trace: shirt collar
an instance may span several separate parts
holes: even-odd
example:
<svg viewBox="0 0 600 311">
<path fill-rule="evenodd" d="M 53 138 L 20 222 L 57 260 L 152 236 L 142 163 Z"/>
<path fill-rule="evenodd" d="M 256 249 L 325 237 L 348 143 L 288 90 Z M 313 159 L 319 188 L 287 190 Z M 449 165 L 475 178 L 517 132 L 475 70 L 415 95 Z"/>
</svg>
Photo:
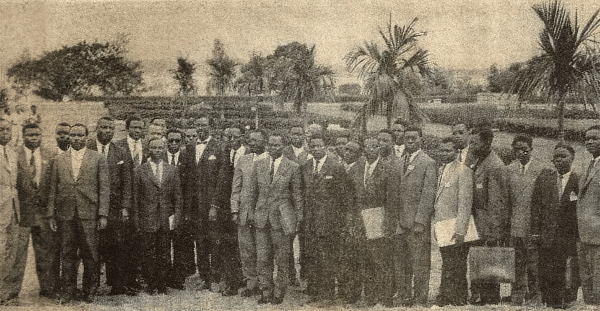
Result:
<svg viewBox="0 0 600 311">
<path fill-rule="evenodd" d="M 198 139 L 197 142 L 199 144 L 203 143 L 201 142 L 206 142 L 204 143 L 208 144 L 212 138 L 212 136 L 209 136 L 207 139 L 203 140 Z"/>
<path fill-rule="evenodd" d="M 173 156 L 177 156 L 176 157 L 180 154 L 180 150 L 179 150 L 175 153 L 170 153 L 167 149 L 167 153 L 169 157 Z"/>
<path fill-rule="evenodd" d="M 72 148 L 71 149 L 71 154 L 74 156 L 78 157 L 82 157 L 85 152 L 88 149 L 85 147 L 79 150 L 76 150 Z"/>
<path fill-rule="evenodd" d="M 127 141 L 130 146 L 137 143 L 137 144 L 141 143 L 141 139 L 136 141 L 134 140 L 128 135 L 127 137 Z"/>
</svg>

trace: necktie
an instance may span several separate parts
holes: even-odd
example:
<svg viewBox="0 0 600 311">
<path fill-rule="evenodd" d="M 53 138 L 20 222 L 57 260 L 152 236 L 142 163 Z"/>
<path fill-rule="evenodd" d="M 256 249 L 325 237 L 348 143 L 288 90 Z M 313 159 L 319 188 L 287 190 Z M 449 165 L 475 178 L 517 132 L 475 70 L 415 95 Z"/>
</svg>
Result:
<svg viewBox="0 0 600 311">
<path fill-rule="evenodd" d="M 139 154 L 137 140 L 134 144 L 134 167 L 136 167 L 138 166 L 140 162 L 140 158 Z"/>
<path fill-rule="evenodd" d="M 521 174 L 524 175 L 525 175 L 525 166 L 523 165 L 521 165 Z"/>
<path fill-rule="evenodd" d="M 407 152 L 406 154 L 405 152 L 404 157 L 404 168 L 405 170 L 408 165 L 410 161 L 410 157 Z"/>
<path fill-rule="evenodd" d="M 231 150 L 233 151 L 230 161 L 230 165 L 233 166 L 234 166 L 235 162 L 235 158 L 236 156 L 237 150 Z"/>
<path fill-rule="evenodd" d="M 3 154 L 6 161 L 8 163 L 9 161 L 6 149 L 6 146 L 3 146 Z"/>
<path fill-rule="evenodd" d="M 30 166 L 32 166 L 33 170 L 33 174 L 35 178 L 37 171 L 36 173 L 35 157 L 34 152 L 32 149 L 32 154 L 30 160 Z"/>
<path fill-rule="evenodd" d="M 440 169 L 438 181 L 438 189 L 441 185 L 441 184 L 445 168 L 446 165 L 444 163 Z"/>
<path fill-rule="evenodd" d="M 272 183 L 273 179 L 275 166 L 274 160 L 272 159 L 271 163 L 270 167 L 271 165 L 270 172 L 270 180 Z"/>
<path fill-rule="evenodd" d="M 563 175 L 559 173 L 558 185 L 559 195 L 559 201 L 562 196 L 564 190 L 563 187 L 563 183 L 564 177 Z"/>
<path fill-rule="evenodd" d="M 175 156 L 173 153 L 171 156 L 171 163 L 169 164 L 173 165 L 176 165 L 175 160 Z"/>
<path fill-rule="evenodd" d="M 102 145 L 102 147 L 101 151 L 104 156 L 106 156 L 106 151 L 105 153 L 106 149 L 105 151 L 106 146 L 104 145 Z"/>
</svg>

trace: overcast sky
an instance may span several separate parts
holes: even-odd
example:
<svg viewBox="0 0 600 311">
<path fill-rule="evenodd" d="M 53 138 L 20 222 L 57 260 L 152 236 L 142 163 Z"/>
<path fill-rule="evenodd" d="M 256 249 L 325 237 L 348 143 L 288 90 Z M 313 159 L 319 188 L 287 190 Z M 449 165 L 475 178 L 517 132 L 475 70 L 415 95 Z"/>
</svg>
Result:
<svg viewBox="0 0 600 311">
<path fill-rule="evenodd" d="M 421 40 L 422 47 L 428 49 L 436 65 L 454 69 L 482 69 L 494 64 L 505 66 L 512 62 L 527 60 L 538 52 L 537 35 L 542 25 L 531 9 L 531 5 L 545 0 L 406 0 L 384 1 L 342 0 L 322 1 L 286 0 L 220 1 L 61 1 L 57 0 L 8 2 L 3 0 L 0 9 L 0 73 L 4 74 L 6 68 L 25 48 L 35 55 L 83 40 L 112 40 L 118 32 L 131 34 L 129 50 L 132 58 L 142 60 L 172 60 L 174 65 L 177 56 L 186 56 L 201 64 L 210 55 L 214 38 L 220 38 L 225 45 L 227 53 L 240 61 L 246 61 L 253 51 L 266 55 L 279 45 L 295 41 L 316 45 L 318 60 L 339 70 L 344 68 L 343 58 L 353 47 L 366 41 L 375 41 L 382 45 L 377 29 L 385 26 L 391 14 L 394 22 L 406 25 L 414 16 L 419 18 L 417 28 L 429 34 Z M 580 16 L 587 19 L 600 5 L 598 0 L 572 0 L 565 2 L 573 13 L 577 9 Z"/>
</svg>

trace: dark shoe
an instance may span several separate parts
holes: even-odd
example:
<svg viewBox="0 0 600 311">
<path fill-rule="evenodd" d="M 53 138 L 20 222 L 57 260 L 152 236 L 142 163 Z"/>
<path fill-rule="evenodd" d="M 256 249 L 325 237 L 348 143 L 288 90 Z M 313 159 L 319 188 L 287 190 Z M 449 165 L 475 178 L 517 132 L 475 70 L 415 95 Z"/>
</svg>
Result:
<svg viewBox="0 0 600 311">
<path fill-rule="evenodd" d="M 245 288 L 241 291 L 240 296 L 243 297 L 252 297 L 260 294 L 260 292 L 258 288 L 248 289 L 250 288 Z"/>
<path fill-rule="evenodd" d="M 261 294 L 260 299 L 259 297 L 258 303 L 259 305 L 263 304 L 267 304 L 272 302 L 273 298 L 272 295 L 269 295 Z"/>
<path fill-rule="evenodd" d="M 110 291 L 109 294 L 111 296 L 122 295 L 126 295 L 128 292 L 127 288 L 122 286 L 113 286 Z"/>
<path fill-rule="evenodd" d="M 158 294 L 162 295 L 167 294 L 167 288 L 165 287 L 160 287 L 156 290 L 157 294 Z"/>
<path fill-rule="evenodd" d="M 49 299 L 53 299 L 57 298 L 57 295 L 52 291 L 40 291 L 39 295 L 42 297 L 48 298 Z"/>
<path fill-rule="evenodd" d="M 443 307 L 451 304 L 450 303 L 445 297 L 444 297 L 440 295 L 440 296 L 437 297 L 434 304 L 435 305 L 439 307 Z"/>
<path fill-rule="evenodd" d="M 272 300 L 272 304 L 273 304 L 277 305 L 282 303 L 284 298 L 283 296 L 274 296 Z"/>
<path fill-rule="evenodd" d="M 230 296 L 236 296 L 238 293 L 238 291 L 232 288 L 226 288 L 222 293 L 222 295 L 227 297 Z"/>
</svg>

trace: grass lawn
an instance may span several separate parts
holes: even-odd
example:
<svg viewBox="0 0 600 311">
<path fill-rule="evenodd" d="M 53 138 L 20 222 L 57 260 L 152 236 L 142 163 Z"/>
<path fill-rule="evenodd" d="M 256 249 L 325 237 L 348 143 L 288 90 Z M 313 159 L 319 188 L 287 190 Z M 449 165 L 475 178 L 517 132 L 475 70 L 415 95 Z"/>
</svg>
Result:
<svg viewBox="0 0 600 311">
<path fill-rule="evenodd" d="M 289 289 L 284 303 L 276 308 L 270 305 L 264 306 L 257 305 L 256 300 L 237 296 L 225 298 L 209 291 L 196 292 L 171 290 L 168 295 L 150 296 L 143 294 L 136 297 L 114 296 L 100 296 L 94 304 L 75 304 L 64 306 L 58 305 L 44 298 L 39 298 L 37 294 L 39 290 L 33 259 L 32 250 L 30 245 L 26 276 L 20 297 L 21 307 L 6 307 L 1 310 L 146 310 L 304 310 L 317 310 L 307 306 L 301 306 L 304 296 L 300 293 L 298 287 Z M 43 143 L 47 145 L 54 145 L 54 126 L 60 122 L 83 123 L 90 126 L 90 131 L 94 129 L 97 119 L 107 113 L 102 104 L 77 102 L 69 103 L 58 103 L 36 102 L 43 117 Z M 438 249 L 433 245 L 432 252 L 432 266 L 430 288 L 430 300 L 434 299 L 438 291 L 440 276 L 441 260 Z M 325 105 L 309 104 L 309 111 L 328 115 L 343 116 L 349 118 L 353 117 L 352 112 L 340 111 L 338 104 L 329 104 Z M 534 156 L 548 159 L 556 142 L 552 140 L 535 138 L 534 143 Z M 520 310 L 525 309 L 502 305 L 496 306 L 477 307 L 469 306 L 457 308 L 450 307 L 438 308 L 442 310 Z M 450 135 L 450 128 L 444 125 L 428 124 L 425 128 L 425 133 L 441 137 Z M 579 172 L 586 166 L 585 162 L 590 158 L 580 143 L 575 143 L 575 148 L 577 152 L 576 161 L 576 167 Z M 514 134 L 497 133 L 494 144 L 498 146 L 509 146 Z M 370 130 L 377 130 L 385 127 L 385 119 L 381 117 L 371 117 L 368 125 Z M 117 138 L 124 137 L 124 122 L 119 122 Z M 595 310 L 597 309 L 579 304 L 573 310 Z M 509 286 L 503 285 L 502 294 L 506 297 L 509 293 Z M 409 310 L 406 308 L 386 309 L 375 306 L 372 310 L 380 309 L 389 310 Z M 332 309 L 338 310 L 346 308 L 340 306 Z M 411 308 L 410 310 L 420 310 L 425 308 Z"/>
</svg>

